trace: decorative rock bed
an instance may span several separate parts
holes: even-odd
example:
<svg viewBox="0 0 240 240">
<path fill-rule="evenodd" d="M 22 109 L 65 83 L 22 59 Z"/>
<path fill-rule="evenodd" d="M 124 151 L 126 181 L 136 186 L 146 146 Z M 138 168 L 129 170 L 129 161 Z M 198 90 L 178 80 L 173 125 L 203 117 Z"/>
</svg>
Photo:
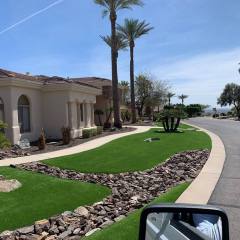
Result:
<svg viewBox="0 0 240 240">
<path fill-rule="evenodd" d="M 42 220 L 37 222 L 32 226 L 19 229 L 12 232 L 6 231 L 0 235 L 0 240 L 11 239 L 28 239 L 35 240 L 44 239 L 48 240 L 59 239 L 79 239 L 84 236 L 88 236 L 95 232 L 121 220 L 131 212 L 142 207 L 158 196 L 180 183 L 193 180 L 199 173 L 208 158 L 209 154 L 209 150 L 195 150 L 176 154 L 167 161 L 149 170 L 130 173 L 110 174 L 86 174 L 68 170 L 63 170 L 55 167 L 51 167 L 40 163 L 31 163 L 18 166 L 19 168 L 27 170 L 41 173 L 60 178 L 75 180 L 104 185 L 112 189 L 112 195 L 106 198 L 102 201 L 91 206 L 87 206 L 76 208 L 73 212 L 67 211 L 60 215 L 54 216 L 47 220 Z"/>
<path fill-rule="evenodd" d="M 23 150 L 20 148 L 16 146 L 12 146 L 14 147 L 8 149 L 0 150 L 0 160 L 7 158 L 15 158 L 20 157 L 32 155 L 27 150 Z"/>
</svg>

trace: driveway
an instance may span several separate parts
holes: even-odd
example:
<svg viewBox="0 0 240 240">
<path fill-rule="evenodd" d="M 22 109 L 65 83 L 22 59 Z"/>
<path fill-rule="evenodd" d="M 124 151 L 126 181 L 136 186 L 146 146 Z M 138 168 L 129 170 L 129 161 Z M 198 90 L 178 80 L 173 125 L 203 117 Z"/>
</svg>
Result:
<svg viewBox="0 0 240 240">
<path fill-rule="evenodd" d="M 230 240 L 236 240 L 240 239 L 240 178 L 240 122 L 229 120 L 219 120 L 208 118 L 195 118 L 185 121 L 193 124 L 211 131 L 219 136 L 222 140 L 225 146 L 226 154 L 226 159 L 223 171 L 220 178 L 218 183 L 209 201 L 209 204 L 218 206 L 226 210 L 229 217 L 230 223 Z"/>
</svg>

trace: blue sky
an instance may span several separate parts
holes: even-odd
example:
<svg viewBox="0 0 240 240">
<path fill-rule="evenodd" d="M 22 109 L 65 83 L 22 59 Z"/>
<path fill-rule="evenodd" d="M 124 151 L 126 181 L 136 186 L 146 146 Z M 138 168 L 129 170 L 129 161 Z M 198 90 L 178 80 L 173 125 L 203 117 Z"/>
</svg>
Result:
<svg viewBox="0 0 240 240">
<path fill-rule="evenodd" d="M 240 82 L 240 76 L 237 71 L 240 60 L 239 31 L 240 16 L 239 12 L 240 6 L 240 0 L 146 0 L 143 8 L 135 7 L 133 11 L 126 10 L 119 12 L 118 22 L 122 23 L 124 18 L 129 17 L 145 20 L 154 26 L 154 30 L 148 35 L 137 41 L 136 46 L 136 73 L 147 72 L 152 74 L 159 79 L 168 81 L 172 87 L 172 91 L 178 95 L 183 93 L 189 95 L 187 103 L 201 103 L 215 106 L 217 98 L 227 82 Z M 94 4 L 92 0 L 43 0 L 1 0 L 0 7 L 0 68 L 3 68 L 24 73 L 54 75 L 75 77 L 76 76 L 92 76 L 111 77 L 110 50 L 98 36 L 110 33 L 110 27 L 108 18 L 103 19 L 101 15 L 101 8 Z M 121 52 L 119 58 L 119 80 L 129 80 L 129 52 Z"/>
</svg>

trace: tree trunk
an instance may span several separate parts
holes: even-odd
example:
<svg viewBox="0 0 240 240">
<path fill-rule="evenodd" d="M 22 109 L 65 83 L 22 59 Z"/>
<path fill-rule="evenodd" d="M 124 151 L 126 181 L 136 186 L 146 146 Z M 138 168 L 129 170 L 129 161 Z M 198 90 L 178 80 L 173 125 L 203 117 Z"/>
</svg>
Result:
<svg viewBox="0 0 240 240">
<path fill-rule="evenodd" d="M 112 44 L 111 50 L 112 70 L 112 95 L 113 101 L 114 121 L 114 126 L 118 128 L 122 128 L 122 124 L 120 118 L 120 104 L 119 100 L 118 83 L 118 76 L 117 59 L 117 55 L 118 55 L 116 47 L 116 23 L 117 17 L 116 12 L 112 12 L 110 15 L 111 24 Z"/>
<path fill-rule="evenodd" d="M 174 131 L 178 131 L 177 130 L 180 124 L 181 118 L 178 118 L 175 126 Z"/>
<path fill-rule="evenodd" d="M 170 130 L 173 131 L 174 129 L 174 119 L 175 121 L 174 117 L 171 117 L 171 126 Z"/>
<path fill-rule="evenodd" d="M 135 97 L 134 74 L 134 42 L 131 42 L 130 45 L 130 83 L 131 99 L 131 105 L 132 119 L 132 123 L 136 123 L 136 110 Z"/>
</svg>

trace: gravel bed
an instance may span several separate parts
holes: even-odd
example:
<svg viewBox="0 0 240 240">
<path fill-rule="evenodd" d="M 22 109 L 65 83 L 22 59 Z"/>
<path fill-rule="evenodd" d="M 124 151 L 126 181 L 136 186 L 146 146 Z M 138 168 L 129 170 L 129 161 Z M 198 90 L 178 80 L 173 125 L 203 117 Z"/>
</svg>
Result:
<svg viewBox="0 0 240 240">
<path fill-rule="evenodd" d="M 84 236 L 87 236 L 125 218 L 128 214 L 150 202 L 154 199 L 167 191 L 174 186 L 187 181 L 192 181 L 199 173 L 209 157 L 209 150 L 195 150 L 180 153 L 173 156 L 165 162 L 149 170 L 129 173 L 111 174 L 86 174 L 68 170 L 63 170 L 56 167 L 51 167 L 38 162 L 33 163 L 23 164 L 17 167 L 25 170 L 37 172 L 64 179 L 69 179 L 92 183 L 100 184 L 111 188 L 112 194 L 100 202 L 90 206 L 82 206 L 72 211 L 67 211 L 51 218 L 36 222 L 31 226 L 22 228 L 11 232 L 7 230 L 0 235 L 0 240 L 11 239 L 21 239 L 30 240 L 44 239 L 48 240 L 59 239 L 79 239 Z"/>
</svg>

